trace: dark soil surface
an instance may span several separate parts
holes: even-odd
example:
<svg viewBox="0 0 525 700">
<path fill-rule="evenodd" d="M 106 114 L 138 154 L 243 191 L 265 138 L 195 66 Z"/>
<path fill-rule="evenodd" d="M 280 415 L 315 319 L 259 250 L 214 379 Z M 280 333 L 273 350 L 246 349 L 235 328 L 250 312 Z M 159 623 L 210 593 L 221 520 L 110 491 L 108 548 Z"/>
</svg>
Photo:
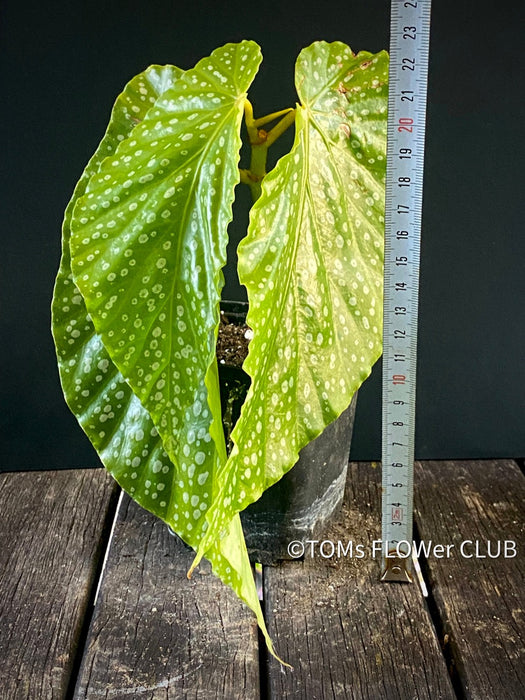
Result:
<svg viewBox="0 0 525 700">
<path fill-rule="evenodd" d="M 217 346 L 217 356 L 220 364 L 237 367 L 241 367 L 248 353 L 248 348 L 250 337 L 252 332 L 245 323 L 240 324 L 231 322 L 225 313 L 221 311 L 221 321 L 219 327 Z"/>
</svg>

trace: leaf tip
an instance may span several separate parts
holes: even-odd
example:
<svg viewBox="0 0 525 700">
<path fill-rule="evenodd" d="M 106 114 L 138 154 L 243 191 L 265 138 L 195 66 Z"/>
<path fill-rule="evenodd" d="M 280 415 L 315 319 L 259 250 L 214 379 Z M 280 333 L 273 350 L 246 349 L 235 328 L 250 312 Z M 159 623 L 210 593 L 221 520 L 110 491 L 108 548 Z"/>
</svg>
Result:
<svg viewBox="0 0 525 700">
<path fill-rule="evenodd" d="M 193 573 L 199 564 L 202 558 L 202 553 L 197 553 L 187 573 L 187 580 L 191 580 Z"/>
</svg>

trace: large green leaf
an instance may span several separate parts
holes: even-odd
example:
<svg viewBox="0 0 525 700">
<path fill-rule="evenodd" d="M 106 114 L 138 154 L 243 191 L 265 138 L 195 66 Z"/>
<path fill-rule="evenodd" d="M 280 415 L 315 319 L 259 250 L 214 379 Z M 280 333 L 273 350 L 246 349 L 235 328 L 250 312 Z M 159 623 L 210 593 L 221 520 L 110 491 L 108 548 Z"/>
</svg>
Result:
<svg viewBox="0 0 525 700">
<path fill-rule="evenodd" d="M 52 329 L 57 351 L 59 370 L 66 401 L 84 429 L 108 470 L 121 482 L 130 468 L 134 469 L 134 460 L 137 452 L 147 451 L 150 473 L 167 473 L 171 468 L 161 442 L 151 420 L 115 366 L 94 327 L 80 291 L 74 282 L 71 267 L 70 243 L 72 214 L 77 201 L 84 195 L 88 183 L 106 157 L 114 153 L 120 143 L 127 138 L 142 120 L 160 95 L 172 86 L 184 72 L 173 66 L 152 66 L 128 83 L 114 105 L 106 134 L 81 176 L 65 214 L 62 232 L 62 258 L 55 286 L 52 308 Z M 139 479 L 136 484 L 127 485 L 127 491 L 146 507 L 155 508 L 166 517 L 170 496 L 169 487 L 149 491 L 141 488 Z"/>
<path fill-rule="evenodd" d="M 115 105 L 107 133 L 80 180 L 66 212 L 63 229 L 63 253 L 53 301 L 53 332 L 57 349 L 61 379 L 66 399 L 109 471 L 137 502 L 166 521 L 195 549 L 207 525 L 204 514 L 214 488 L 214 469 L 225 451 L 220 423 L 212 424 L 212 415 L 220 415 L 214 352 L 219 296 L 227 224 L 237 175 L 238 127 L 246 88 L 260 60 L 258 47 L 251 41 L 226 46 L 186 73 L 171 67 L 149 69 L 129 83 Z M 254 610 L 271 649 L 257 597 L 239 518 L 235 517 L 207 553 L 214 570 Z M 140 258 L 139 275 L 133 275 L 135 255 Z M 185 401 L 185 410 L 173 412 L 174 406 Z M 184 205 L 179 188 L 185 189 Z M 201 216 L 197 230 L 193 223 Z"/>
<path fill-rule="evenodd" d="M 260 50 L 252 41 L 220 48 L 185 74 L 160 97 L 128 139 L 124 140 L 90 180 L 85 194 L 77 203 L 73 213 L 71 246 L 73 274 L 97 329 L 114 362 L 153 419 L 168 453 L 184 474 L 204 464 L 213 471 L 225 457 L 216 376 L 215 349 L 223 266 L 226 261 L 227 226 L 231 218 L 234 189 L 239 180 L 240 129 L 246 93 L 260 62 Z M 207 504 L 203 493 L 209 490 L 209 483 L 203 490 L 198 504 Z"/>
<path fill-rule="evenodd" d="M 255 331 L 244 368 L 253 379 L 241 416 L 233 432 L 234 447 L 219 479 L 223 489 L 208 513 L 210 533 L 257 498 L 295 464 L 300 449 L 315 437 L 348 406 L 354 393 L 367 376 L 381 352 L 382 318 L 382 280 L 388 55 L 384 52 L 373 56 L 364 52 L 355 56 L 345 44 L 317 42 L 299 54 L 296 70 L 296 84 L 301 104 L 297 109 L 295 142 L 293 148 L 264 179 L 261 196 L 252 209 L 248 235 L 239 246 L 239 274 L 249 293 L 248 325 Z M 200 554 L 204 553 L 211 537 L 201 543 Z"/>
</svg>

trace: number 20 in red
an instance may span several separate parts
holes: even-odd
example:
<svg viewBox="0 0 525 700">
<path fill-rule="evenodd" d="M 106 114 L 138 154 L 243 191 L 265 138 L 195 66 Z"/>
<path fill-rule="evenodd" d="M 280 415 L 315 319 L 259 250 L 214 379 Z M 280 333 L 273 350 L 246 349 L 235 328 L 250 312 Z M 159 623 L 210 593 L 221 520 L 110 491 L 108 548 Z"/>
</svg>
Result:
<svg viewBox="0 0 525 700">
<path fill-rule="evenodd" d="M 400 118 L 399 121 L 398 132 L 402 132 L 405 131 L 411 133 L 412 133 L 413 118 Z"/>
</svg>

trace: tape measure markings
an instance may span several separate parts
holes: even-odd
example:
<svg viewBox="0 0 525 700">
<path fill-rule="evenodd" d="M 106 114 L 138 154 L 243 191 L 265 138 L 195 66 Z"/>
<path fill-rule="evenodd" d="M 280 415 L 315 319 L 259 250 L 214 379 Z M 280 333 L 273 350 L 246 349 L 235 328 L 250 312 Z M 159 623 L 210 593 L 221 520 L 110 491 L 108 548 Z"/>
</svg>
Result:
<svg viewBox="0 0 525 700">
<path fill-rule="evenodd" d="M 388 119 L 386 196 L 385 215 L 385 282 L 384 287 L 382 460 L 383 478 L 382 512 L 383 570 L 382 581 L 410 581 L 410 545 L 412 538 L 414 438 L 420 248 L 429 38 L 430 34 L 430 0 L 392 0 Z"/>
</svg>

